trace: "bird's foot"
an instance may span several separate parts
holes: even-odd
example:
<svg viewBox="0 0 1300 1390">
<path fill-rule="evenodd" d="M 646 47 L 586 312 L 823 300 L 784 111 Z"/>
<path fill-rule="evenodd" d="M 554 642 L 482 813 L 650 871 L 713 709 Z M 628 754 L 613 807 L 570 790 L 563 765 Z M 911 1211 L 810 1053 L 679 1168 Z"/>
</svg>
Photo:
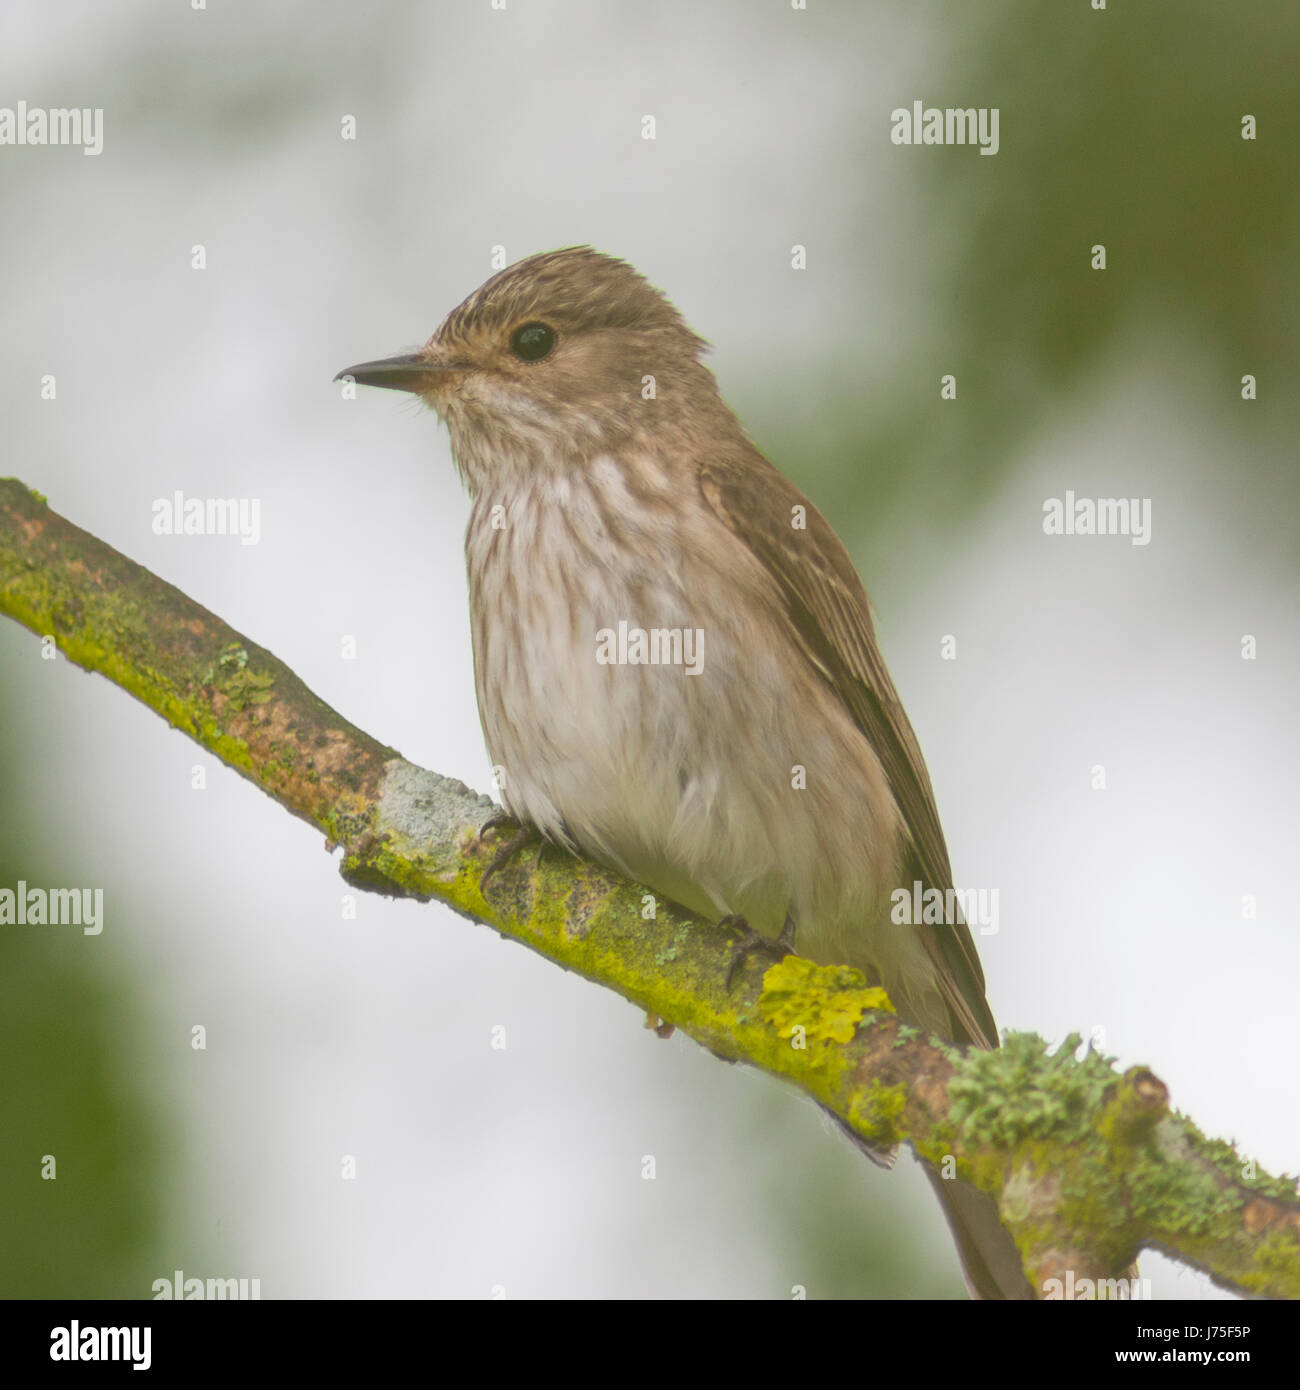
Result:
<svg viewBox="0 0 1300 1390">
<path fill-rule="evenodd" d="M 725 987 L 730 990 L 737 974 L 753 956 L 761 954 L 771 957 L 774 963 L 794 953 L 794 947 L 796 926 L 792 915 L 788 914 L 780 934 L 775 938 L 760 933 L 751 927 L 743 916 L 733 914 L 723 918 L 719 924 L 740 932 L 739 940 L 734 944 Z"/>
<path fill-rule="evenodd" d="M 480 828 L 475 843 L 476 850 L 480 849 L 487 834 L 504 826 L 513 825 L 517 827 L 516 832 L 499 846 L 481 875 L 478 891 L 483 895 L 490 879 L 518 852 L 542 837 L 535 827 L 521 824 L 506 812 L 496 812 Z"/>
<path fill-rule="evenodd" d="M 521 824 L 504 809 L 496 809 L 480 826 L 474 841 L 474 848 L 476 852 L 482 848 L 483 841 L 489 832 L 494 831 L 506 825 L 516 825 Z"/>
</svg>

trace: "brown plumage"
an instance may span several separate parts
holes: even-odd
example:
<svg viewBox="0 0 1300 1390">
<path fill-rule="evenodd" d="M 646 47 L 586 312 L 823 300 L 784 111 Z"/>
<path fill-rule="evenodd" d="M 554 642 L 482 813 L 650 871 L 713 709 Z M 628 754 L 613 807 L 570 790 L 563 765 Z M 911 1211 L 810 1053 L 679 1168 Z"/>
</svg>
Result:
<svg viewBox="0 0 1300 1390">
<path fill-rule="evenodd" d="M 894 889 L 951 888 L 951 870 L 925 762 L 876 644 L 867 596 L 843 545 L 813 504 L 761 456 L 721 398 L 698 339 L 668 300 L 627 264 L 581 246 L 533 257 L 497 273 L 453 312 L 420 352 L 348 370 L 357 381 L 417 391 L 449 426 L 453 455 L 474 499 L 466 540 L 476 681 L 483 728 L 508 811 L 557 842 L 578 848 L 708 918 L 738 915 L 769 937 L 792 921 L 797 951 L 821 962 L 853 964 L 886 988 L 903 1018 L 956 1043 L 998 1046 L 974 944 L 965 923 L 898 926 L 889 919 Z M 987 1197 L 932 1177 L 950 1218 L 973 1290 L 986 1297 L 1029 1296 L 1015 1251 Z M 694 638 L 698 670 L 678 656 L 658 665 L 608 662 L 609 633 L 624 629 Z"/>
<path fill-rule="evenodd" d="M 814 506 L 755 450 L 744 468 L 703 461 L 700 484 L 704 498 L 780 583 L 788 617 L 808 658 L 824 675 L 880 759 L 904 823 L 906 848 L 904 879 L 944 891 L 952 886 L 951 870 L 929 778 L 918 743 L 876 644 L 868 599 L 861 582 L 837 536 Z M 984 995 L 984 977 L 968 927 L 961 923 L 916 926 L 936 967 L 936 980 L 951 1015 L 948 1039 L 992 1048 L 999 1044 L 996 1026 Z M 795 531 L 788 523 L 792 508 L 806 507 L 807 529 Z"/>
</svg>

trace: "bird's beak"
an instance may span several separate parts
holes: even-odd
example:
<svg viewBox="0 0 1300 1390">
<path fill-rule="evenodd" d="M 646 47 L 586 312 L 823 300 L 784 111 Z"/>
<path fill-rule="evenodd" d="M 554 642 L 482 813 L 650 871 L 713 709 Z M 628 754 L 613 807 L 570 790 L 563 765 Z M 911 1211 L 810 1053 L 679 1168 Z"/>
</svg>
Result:
<svg viewBox="0 0 1300 1390">
<path fill-rule="evenodd" d="M 424 389 L 429 377 L 451 369 L 432 360 L 421 351 L 367 362 L 346 368 L 335 376 L 335 382 L 349 377 L 359 384 L 418 393 Z"/>
</svg>

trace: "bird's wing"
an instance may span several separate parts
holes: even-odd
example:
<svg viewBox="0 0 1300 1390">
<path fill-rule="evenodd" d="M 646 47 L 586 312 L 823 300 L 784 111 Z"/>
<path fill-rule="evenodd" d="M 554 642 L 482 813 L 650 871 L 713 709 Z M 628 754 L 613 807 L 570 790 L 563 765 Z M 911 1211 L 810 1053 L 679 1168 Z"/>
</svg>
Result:
<svg viewBox="0 0 1300 1390">
<path fill-rule="evenodd" d="M 779 586 L 799 646 L 833 689 L 878 754 L 903 817 L 917 874 L 923 885 L 944 891 L 951 887 L 951 869 L 930 782 L 920 748 L 876 644 L 867 594 L 843 545 L 827 521 L 800 491 L 749 445 L 744 455 L 715 457 L 700 464 L 700 487 L 707 504 L 759 561 Z M 996 1048 L 997 1028 L 985 998 L 983 974 L 968 927 L 960 921 L 955 924 L 919 927 L 936 970 L 937 982 L 960 1036 L 954 1039 Z"/>
</svg>

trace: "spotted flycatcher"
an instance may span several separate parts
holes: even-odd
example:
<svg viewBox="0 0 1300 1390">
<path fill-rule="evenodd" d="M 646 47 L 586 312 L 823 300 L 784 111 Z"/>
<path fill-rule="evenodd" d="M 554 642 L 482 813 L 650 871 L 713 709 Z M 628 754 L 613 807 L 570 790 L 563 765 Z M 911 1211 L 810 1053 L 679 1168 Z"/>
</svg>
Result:
<svg viewBox="0 0 1300 1390">
<path fill-rule="evenodd" d="M 953 886 L 948 856 L 924 759 L 876 644 L 868 599 L 846 550 L 825 518 L 750 442 L 701 358 L 705 346 L 666 297 L 626 263 L 582 246 L 530 257 L 496 274 L 450 314 L 421 351 L 348 368 L 342 377 L 417 393 L 448 425 L 453 456 L 472 497 L 466 546 L 476 685 L 483 730 L 506 808 L 523 826 L 618 870 L 709 920 L 734 919 L 820 963 L 850 963 L 887 990 L 902 1019 L 954 1043 L 992 1048 L 999 1043 L 973 941 L 965 923 L 900 925 L 891 920 L 891 893 Z M 973 1294 L 994 1298 L 1031 1296 L 1013 1244 L 985 1195 L 928 1171 L 949 1216 Z"/>
</svg>

